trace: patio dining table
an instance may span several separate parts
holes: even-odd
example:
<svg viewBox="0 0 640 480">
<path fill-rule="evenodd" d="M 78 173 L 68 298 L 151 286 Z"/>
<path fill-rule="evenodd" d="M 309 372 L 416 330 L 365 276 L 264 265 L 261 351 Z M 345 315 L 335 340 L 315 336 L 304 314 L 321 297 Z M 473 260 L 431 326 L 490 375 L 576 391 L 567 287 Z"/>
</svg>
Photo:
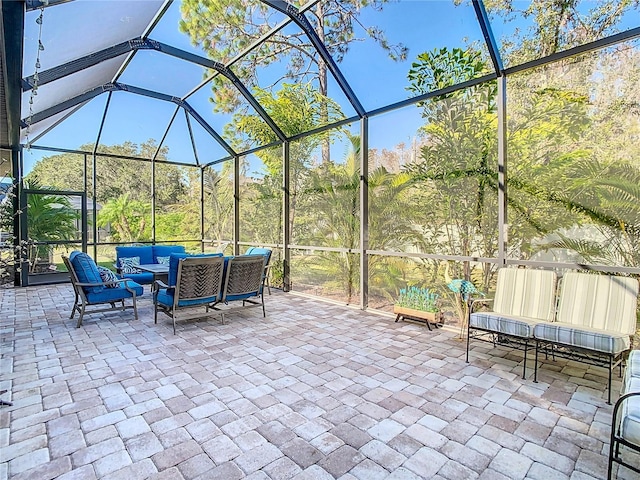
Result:
<svg viewBox="0 0 640 480">
<path fill-rule="evenodd" d="M 154 285 L 156 280 L 160 280 L 166 283 L 168 282 L 169 265 L 165 264 L 142 264 L 135 267 L 143 271 L 153 273 Z"/>
</svg>

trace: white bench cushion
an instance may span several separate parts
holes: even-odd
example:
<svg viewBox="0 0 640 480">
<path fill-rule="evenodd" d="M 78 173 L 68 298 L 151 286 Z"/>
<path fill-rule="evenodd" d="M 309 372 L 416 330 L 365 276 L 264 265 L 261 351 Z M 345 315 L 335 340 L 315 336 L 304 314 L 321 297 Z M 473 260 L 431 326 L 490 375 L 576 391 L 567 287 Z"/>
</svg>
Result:
<svg viewBox="0 0 640 480">
<path fill-rule="evenodd" d="M 556 321 L 563 323 L 570 324 L 581 328 L 586 327 L 629 335 L 633 335 L 636 330 L 636 311 L 638 291 L 638 282 L 635 278 L 609 275 L 600 275 L 572 272 L 568 272 L 563 277 Z"/>
<path fill-rule="evenodd" d="M 541 322 L 540 320 L 524 317 L 512 315 L 500 314 L 493 312 L 480 312 L 471 314 L 470 319 L 470 326 L 473 327 L 498 333 L 502 333 L 513 336 L 532 339 L 535 325 Z"/>
<path fill-rule="evenodd" d="M 610 354 L 617 354 L 630 348 L 630 338 L 628 334 L 624 333 L 619 333 L 583 326 L 578 326 L 570 324 L 557 322 L 549 323 L 544 322 L 535 326 L 534 331 L 534 335 L 537 340 L 548 341 L 573 347 L 577 347 Z"/>
<path fill-rule="evenodd" d="M 498 272 L 496 291 L 493 307 L 493 311 L 499 314 L 536 319 L 544 321 L 553 321 L 555 313 L 556 283 L 557 278 L 555 272 L 546 270 L 508 268 L 501 268 Z"/>
</svg>

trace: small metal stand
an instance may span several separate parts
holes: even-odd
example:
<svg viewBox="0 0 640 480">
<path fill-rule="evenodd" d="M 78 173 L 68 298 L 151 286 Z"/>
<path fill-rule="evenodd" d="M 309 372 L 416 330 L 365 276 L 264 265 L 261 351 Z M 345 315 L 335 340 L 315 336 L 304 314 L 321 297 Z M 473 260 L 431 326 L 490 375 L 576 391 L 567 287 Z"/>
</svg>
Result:
<svg viewBox="0 0 640 480">
<path fill-rule="evenodd" d="M 395 324 L 401 320 L 408 320 L 413 321 L 419 323 L 424 323 L 430 331 L 439 328 L 443 326 L 443 317 L 441 313 L 437 322 L 431 322 L 427 319 L 422 317 L 412 316 L 400 313 L 398 313 L 395 320 Z"/>
</svg>

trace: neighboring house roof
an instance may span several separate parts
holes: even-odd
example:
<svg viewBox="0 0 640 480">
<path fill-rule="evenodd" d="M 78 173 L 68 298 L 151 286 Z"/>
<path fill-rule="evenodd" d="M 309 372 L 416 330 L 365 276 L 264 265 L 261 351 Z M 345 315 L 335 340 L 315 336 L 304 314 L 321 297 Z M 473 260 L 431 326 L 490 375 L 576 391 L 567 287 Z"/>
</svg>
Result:
<svg viewBox="0 0 640 480">
<path fill-rule="evenodd" d="M 72 207 L 76 210 L 81 210 L 81 197 L 77 196 L 69 197 L 69 201 Z M 89 212 L 93 210 L 93 200 L 90 198 L 86 198 L 86 208 Z M 102 209 L 102 205 L 100 203 L 96 203 L 96 210 L 98 211 Z"/>
</svg>

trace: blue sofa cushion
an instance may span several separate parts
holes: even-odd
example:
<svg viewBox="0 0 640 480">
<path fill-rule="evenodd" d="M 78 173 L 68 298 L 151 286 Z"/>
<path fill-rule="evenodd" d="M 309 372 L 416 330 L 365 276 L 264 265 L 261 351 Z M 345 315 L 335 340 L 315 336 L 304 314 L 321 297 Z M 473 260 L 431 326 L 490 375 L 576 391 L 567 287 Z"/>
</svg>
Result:
<svg viewBox="0 0 640 480">
<path fill-rule="evenodd" d="M 99 272 L 96 264 L 92 258 L 86 253 L 78 251 L 75 251 L 70 254 L 69 259 L 76 272 L 76 274 L 80 283 L 102 283 L 102 279 Z M 82 287 L 86 293 L 98 293 L 104 290 L 104 286 L 100 285 L 99 286 L 89 287 Z"/>
<path fill-rule="evenodd" d="M 103 289 L 103 291 L 95 293 L 88 293 L 87 298 L 88 302 L 93 304 L 100 303 L 106 303 L 112 301 L 118 301 L 123 299 L 132 297 L 131 293 L 123 287 L 119 287 L 115 288 Z M 141 296 L 143 293 L 143 287 L 134 281 L 128 280 L 125 283 L 136 292 L 136 296 Z"/>
<path fill-rule="evenodd" d="M 153 261 L 148 263 L 164 263 L 158 260 L 159 257 L 169 257 L 173 253 L 185 253 L 185 247 L 181 245 L 154 245 L 151 247 Z"/>
<path fill-rule="evenodd" d="M 174 300 L 174 289 L 160 289 L 157 294 L 157 301 L 158 303 L 167 307 L 172 307 Z M 199 300 L 183 300 L 178 302 L 178 307 L 185 307 L 190 306 L 203 305 L 214 302 L 218 300 L 218 295 L 214 295 L 214 296 Z"/>
<path fill-rule="evenodd" d="M 150 264 L 155 263 L 154 261 L 153 250 L 151 246 L 116 246 L 116 258 L 118 267 L 120 267 L 120 259 L 123 258 L 139 257 L 140 261 L 140 264 Z"/>
<path fill-rule="evenodd" d="M 177 273 L 179 261 L 184 258 L 191 257 L 220 257 L 224 255 L 222 253 L 200 254 L 193 255 L 185 253 L 170 253 L 169 267 L 168 282 L 169 286 L 175 286 L 177 282 Z"/>
<path fill-rule="evenodd" d="M 103 282 L 113 282 L 119 280 L 119 278 L 114 272 L 107 268 L 99 265 L 97 265 L 98 270 L 100 275 Z M 118 284 L 105 285 L 106 288 L 115 288 L 121 286 Z"/>
</svg>

